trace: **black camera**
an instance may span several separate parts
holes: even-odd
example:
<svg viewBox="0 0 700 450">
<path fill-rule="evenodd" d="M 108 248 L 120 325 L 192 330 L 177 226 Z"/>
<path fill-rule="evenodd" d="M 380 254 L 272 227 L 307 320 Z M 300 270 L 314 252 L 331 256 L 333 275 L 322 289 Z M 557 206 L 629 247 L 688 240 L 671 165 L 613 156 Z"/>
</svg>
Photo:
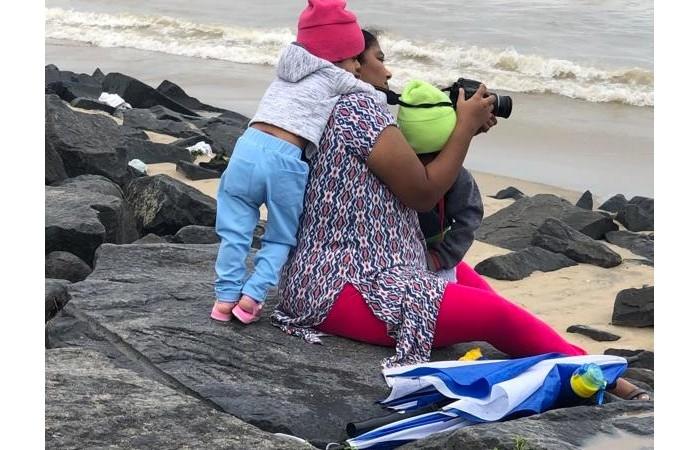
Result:
<svg viewBox="0 0 700 450">
<path fill-rule="evenodd" d="M 448 92 L 451 101 L 454 108 L 456 108 L 459 90 L 460 87 L 464 89 L 465 99 L 468 99 L 473 96 L 481 84 L 479 81 L 472 80 L 470 79 L 460 78 L 448 88 L 443 89 L 443 91 Z M 493 111 L 494 115 L 498 117 L 507 118 L 511 115 L 512 107 L 512 98 L 509 96 L 501 95 L 491 92 L 486 92 L 485 97 L 493 95 L 496 99 Z"/>
</svg>

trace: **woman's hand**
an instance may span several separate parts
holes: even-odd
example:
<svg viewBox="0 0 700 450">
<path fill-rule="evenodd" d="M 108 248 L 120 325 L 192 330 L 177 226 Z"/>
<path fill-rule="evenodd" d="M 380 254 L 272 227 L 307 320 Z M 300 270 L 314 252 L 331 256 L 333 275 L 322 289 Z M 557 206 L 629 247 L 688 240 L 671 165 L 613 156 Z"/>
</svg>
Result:
<svg viewBox="0 0 700 450">
<path fill-rule="evenodd" d="M 496 123 L 495 117 L 492 113 L 494 104 L 496 99 L 494 95 L 483 97 L 488 93 L 485 85 L 481 84 L 475 93 L 467 100 L 464 99 L 464 92 L 463 88 L 459 88 L 459 93 L 456 106 L 457 116 L 457 126 L 464 127 L 469 131 L 472 136 L 481 131 L 486 131 Z"/>
</svg>

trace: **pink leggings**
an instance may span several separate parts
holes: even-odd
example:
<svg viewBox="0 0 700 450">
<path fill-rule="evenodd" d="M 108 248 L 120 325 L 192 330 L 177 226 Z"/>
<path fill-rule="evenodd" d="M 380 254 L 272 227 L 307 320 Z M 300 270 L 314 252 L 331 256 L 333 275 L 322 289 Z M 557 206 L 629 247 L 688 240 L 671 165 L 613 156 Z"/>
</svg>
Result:
<svg viewBox="0 0 700 450">
<path fill-rule="evenodd" d="M 555 330 L 532 314 L 500 296 L 467 264 L 461 262 L 457 267 L 457 283 L 449 283 L 445 290 L 438 315 L 433 344 L 434 348 L 472 341 L 486 341 L 501 351 L 515 357 L 526 356 L 551 352 L 558 352 L 569 355 L 586 355 L 583 349 L 566 341 Z M 340 293 L 325 321 L 317 327 L 322 332 L 376 345 L 394 346 L 396 341 L 388 336 L 386 324 L 374 316 L 357 289 L 348 283 Z"/>
</svg>

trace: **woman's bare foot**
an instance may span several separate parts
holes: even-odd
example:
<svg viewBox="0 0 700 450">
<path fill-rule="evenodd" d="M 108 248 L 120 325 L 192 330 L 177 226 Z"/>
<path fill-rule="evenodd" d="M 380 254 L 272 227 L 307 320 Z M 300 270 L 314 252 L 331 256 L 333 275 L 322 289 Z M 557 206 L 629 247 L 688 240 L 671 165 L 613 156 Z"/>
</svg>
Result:
<svg viewBox="0 0 700 450">
<path fill-rule="evenodd" d="M 639 388 L 633 384 L 623 378 L 618 378 L 616 385 L 614 389 L 610 391 L 612 394 L 625 400 L 651 400 L 651 397 L 649 393 Z"/>
</svg>

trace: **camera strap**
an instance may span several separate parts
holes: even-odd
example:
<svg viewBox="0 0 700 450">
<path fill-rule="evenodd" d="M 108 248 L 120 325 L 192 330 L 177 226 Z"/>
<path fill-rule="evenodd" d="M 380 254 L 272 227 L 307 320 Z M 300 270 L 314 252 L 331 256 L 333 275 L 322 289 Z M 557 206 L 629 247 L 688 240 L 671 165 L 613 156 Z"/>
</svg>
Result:
<svg viewBox="0 0 700 450">
<path fill-rule="evenodd" d="M 385 93 L 387 97 L 387 103 L 390 105 L 399 105 L 404 107 L 415 108 L 427 108 L 453 106 L 451 102 L 428 103 L 418 104 L 409 104 L 402 101 L 399 94 L 391 90 L 377 87 L 374 87 L 378 90 Z"/>
</svg>

